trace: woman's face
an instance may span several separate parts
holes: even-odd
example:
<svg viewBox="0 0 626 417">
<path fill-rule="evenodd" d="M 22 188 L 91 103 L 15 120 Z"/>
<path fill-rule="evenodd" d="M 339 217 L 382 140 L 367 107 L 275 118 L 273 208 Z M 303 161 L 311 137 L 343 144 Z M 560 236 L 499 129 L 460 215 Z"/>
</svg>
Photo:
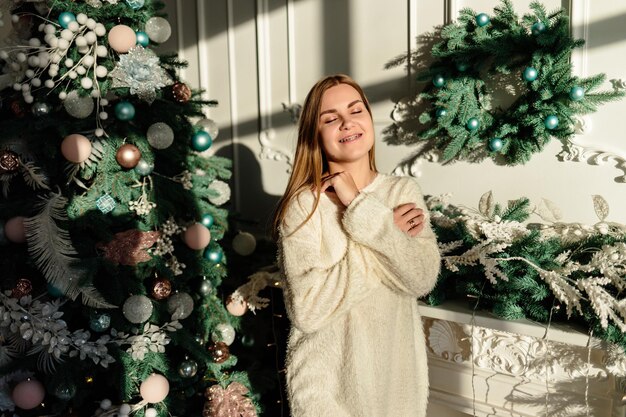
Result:
<svg viewBox="0 0 626 417">
<path fill-rule="evenodd" d="M 374 143 L 374 135 L 372 119 L 364 104 L 358 91 L 348 84 L 340 84 L 326 90 L 322 97 L 318 127 L 321 138 L 323 150 L 329 163 L 338 163 L 355 162 L 364 158 L 369 161 L 368 153 Z"/>
</svg>

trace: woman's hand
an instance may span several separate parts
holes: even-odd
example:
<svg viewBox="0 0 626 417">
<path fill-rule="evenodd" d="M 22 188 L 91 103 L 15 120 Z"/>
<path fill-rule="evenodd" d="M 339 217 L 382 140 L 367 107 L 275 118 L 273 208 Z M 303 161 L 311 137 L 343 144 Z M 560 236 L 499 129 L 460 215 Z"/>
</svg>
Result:
<svg viewBox="0 0 626 417">
<path fill-rule="evenodd" d="M 344 171 L 329 175 L 322 178 L 321 188 L 321 192 L 325 192 L 329 187 L 333 188 L 335 193 L 342 204 L 347 207 L 359 193 L 359 191 L 350 173 Z"/>
<path fill-rule="evenodd" d="M 416 207 L 415 203 L 406 203 L 396 207 L 393 212 L 394 222 L 399 229 L 412 237 L 417 235 L 424 229 L 424 213 L 422 209 Z"/>
</svg>

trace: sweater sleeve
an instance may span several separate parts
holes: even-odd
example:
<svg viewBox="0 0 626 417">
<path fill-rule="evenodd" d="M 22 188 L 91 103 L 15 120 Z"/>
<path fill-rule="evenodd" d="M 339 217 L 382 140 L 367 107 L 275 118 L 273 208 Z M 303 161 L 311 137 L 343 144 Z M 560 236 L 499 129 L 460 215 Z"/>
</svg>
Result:
<svg viewBox="0 0 626 417">
<path fill-rule="evenodd" d="M 313 205 L 313 195 L 303 197 L 301 192 L 300 198 L 296 199 L 287 210 L 284 221 L 280 228 L 280 238 L 278 244 L 278 261 L 286 278 L 285 295 L 285 302 L 291 323 L 303 333 L 312 333 L 317 331 L 343 315 L 366 297 L 371 290 L 380 284 L 373 274 L 368 272 L 365 260 L 367 249 L 348 240 L 346 245 L 337 245 L 332 236 L 321 235 L 329 231 L 322 229 L 322 220 L 319 206 L 314 214 L 301 228 L 297 228 L 306 218 Z M 329 248 L 345 252 L 340 256 L 332 256 L 338 262 L 329 262 L 324 253 Z"/>
<path fill-rule="evenodd" d="M 417 236 L 411 237 L 396 226 L 393 220 L 393 208 L 390 208 L 371 194 L 364 192 L 358 195 L 348 207 L 343 217 L 343 224 L 350 238 L 373 251 L 380 262 L 390 272 L 381 275 L 384 284 L 398 291 L 419 297 L 429 293 L 436 282 L 440 267 L 440 256 L 435 235 L 430 225 L 430 218 L 419 186 L 413 178 L 401 178 L 389 195 L 390 204 L 415 203 L 417 207 L 423 209 L 425 214 L 425 227 Z"/>
</svg>

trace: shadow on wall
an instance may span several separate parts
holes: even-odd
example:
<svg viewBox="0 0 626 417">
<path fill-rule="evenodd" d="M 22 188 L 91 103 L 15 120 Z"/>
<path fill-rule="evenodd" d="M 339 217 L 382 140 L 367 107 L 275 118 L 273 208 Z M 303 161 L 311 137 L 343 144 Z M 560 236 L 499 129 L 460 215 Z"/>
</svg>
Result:
<svg viewBox="0 0 626 417">
<path fill-rule="evenodd" d="M 265 192 L 263 187 L 261 167 L 254 152 L 247 147 L 239 143 L 234 143 L 220 148 L 215 155 L 232 159 L 233 155 L 237 155 L 238 166 L 233 171 L 233 177 L 230 182 L 233 192 L 233 199 L 236 199 L 239 210 L 232 212 L 233 223 L 239 230 L 249 232 L 257 236 L 269 237 L 271 233 L 271 227 L 272 215 L 281 196 L 272 195 Z M 242 184 L 241 189 L 246 191 L 241 192 L 235 188 L 238 184 Z"/>
</svg>

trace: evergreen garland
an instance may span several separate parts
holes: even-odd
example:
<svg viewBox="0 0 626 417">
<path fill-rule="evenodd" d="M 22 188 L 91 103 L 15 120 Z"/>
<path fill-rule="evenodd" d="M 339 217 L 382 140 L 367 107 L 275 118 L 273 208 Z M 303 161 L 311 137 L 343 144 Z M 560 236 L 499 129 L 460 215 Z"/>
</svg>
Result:
<svg viewBox="0 0 626 417">
<path fill-rule="evenodd" d="M 531 3 L 532 14 L 526 14 L 520 19 L 514 11 L 511 0 L 503 0 L 491 16 L 466 8 L 461 11 L 457 22 L 445 26 L 440 30 L 441 41 L 435 44 L 431 52 L 434 61 L 427 70 L 418 74 L 418 81 L 432 81 L 409 105 L 399 110 L 400 120 L 386 130 L 388 135 L 397 138 L 391 140 L 409 144 L 428 140 L 429 149 L 441 154 L 444 162 L 459 160 L 477 161 L 490 158 L 499 163 L 510 165 L 523 164 L 548 144 L 551 138 L 566 139 L 574 134 L 575 117 L 596 111 L 598 104 L 624 97 L 623 91 L 595 91 L 605 80 L 604 74 L 583 78 L 572 76 L 571 51 L 583 45 L 585 41 L 571 38 L 569 20 L 562 9 L 548 14 L 540 2 Z M 512 86 L 517 90 L 515 101 L 507 109 L 493 108 L 494 99 L 486 84 L 487 79 L 498 80 L 503 78 L 507 81 L 495 82 L 496 94 Z M 389 66 L 400 65 L 406 58 L 393 61 Z M 414 52 L 414 60 L 422 59 Z M 420 107 L 425 101 L 426 109 Z"/>
<path fill-rule="evenodd" d="M 529 199 L 524 198 L 509 202 L 507 206 L 495 204 L 490 191 L 482 197 L 478 211 L 449 205 L 442 197 L 427 198 L 432 223 L 440 244 L 443 265 L 436 287 L 426 298 L 427 303 L 437 305 L 448 299 L 478 298 L 478 308 L 488 309 L 498 316 L 509 320 L 525 318 L 542 323 L 552 321 L 571 321 L 593 331 L 594 336 L 620 346 L 622 350 L 608 365 L 610 370 L 617 375 L 626 374 L 626 301 L 623 292 L 626 287 L 626 225 L 607 222 L 608 206 L 602 197 L 594 195 L 594 204 L 600 221 L 594 225 L 559 222 L 559 212 L 548 202 L 531 209 Z M 523 224 L 533 213 L 541 216 L 547 222 Z"/>
</svg>

